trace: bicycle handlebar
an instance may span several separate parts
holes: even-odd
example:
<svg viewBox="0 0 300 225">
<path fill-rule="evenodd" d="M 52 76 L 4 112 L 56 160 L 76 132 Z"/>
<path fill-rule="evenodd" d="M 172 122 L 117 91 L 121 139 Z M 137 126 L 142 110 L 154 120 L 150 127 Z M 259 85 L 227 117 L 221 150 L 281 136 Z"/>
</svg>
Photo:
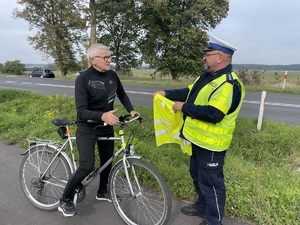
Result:
<svg viewBox="0 0 300 225">
<path fill-rule="evenodd" d="M 135 114 L 135 116 L 133 118 L 129 119 L 131 116 L 130 114 L 124 114 L 119 117 L 119 122 L 121 125 L 124 124 L 130 123 L 136 120 L 139 120 L 141 124 L 142 119 L 139 114 Z M 107 126 L 109 125 L 105 122 L 101 122 L 100 121 L 100 126 Z M 88 123 L 99 123 L 98 121 L 91 120 L 87 120 Z"/>
<path fill-rule="evenodd" d="M 121 115 L 119 118 L 120 123 L 130 123 L 136 120 L 139 120 L 141 123 L 142 119 L 139 114 L 136 113 L 133 118 L 129 119 L 127 119 L 131 117 L 131 115 L 129 114 Z"/>
<path fill-rule="evenodd" d="M 142 119 L 139 114 L 134 114 L 136 115 L 132 118 L 130 114 L 124 114 L 119 117 L 119 122 L 122 126 L 122 124 L 130 123 L 136 120 L 139 120 L 141 124 L 142 120 Z M 57 126 L 64 126 L 68 125 L 77 124 L 77 121 L 75 120 L 69 120 L 65 118 L 54 118 L 52 121 L 53 124 Z M 105 122 L 100 122 L 100 127 L 101 126 L 107 126 L 109 125 Z M 88 123 L 99 123 L 98 121 L 91 120 L 87 120 Z M 129 119 L 130 117 L 131 119 Z"/>
</svg>

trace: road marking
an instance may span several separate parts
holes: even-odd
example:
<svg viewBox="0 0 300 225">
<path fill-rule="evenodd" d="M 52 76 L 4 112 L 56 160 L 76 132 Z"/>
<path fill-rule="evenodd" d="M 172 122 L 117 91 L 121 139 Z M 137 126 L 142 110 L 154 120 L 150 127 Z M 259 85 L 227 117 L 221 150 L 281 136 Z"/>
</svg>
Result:
<svg viewBox="0 0 300 225">
<path fill-rule="evenodd" d="M 276 106 L 289 107 L 300 108 L 300 105 L 292 104 L 278 103 L 267 102 L 264 104 L 269 105 Z"/>
<path fill-rule="evenodd" d="M 294 104 L 277 103 L 273 102 L 265 102 L 265 105 L 278 106 L 283 107 L 287 107 L 300 108 L 300 105 Z M 256 104 L 261 104 L 259 103 L 261 102 L 257 101 L 244 100 L 243 103 Z"/>
<path fill-rule="evenodd" d="M 261 104 L 259 103 L 261 102 L 257 101 L 243 100 L 243 103 L 256 104 Z"/>
<path fill-rule="evenodd" d="M 285 107 L 300 108 L 300 105 L 294 104 L 277 103 L 273 102 L 265 102 L 265 105 L 276 106 Z M 38 83 L 35 85 L 44 86 L 60 87 L 69 88 L 75 88 L 74 86 L 58 85 L 46 84 Z M 145 92 L 129 91 L 125 91 L 128 93 L 136 94 L 149 95 L 153 95 L 153 93 Z M 243 103 L 254 104 L 260 104 L 260 101 L 244 100 L 243 99 Z M 8 83 L 17 83 L 14 81 L 5 81 Z M 26 82 L 21 82 L 24 84 L 32 84 L 34 83 Z"/>
<path fill-rule="evenodd" d="M 126 91 L 126 93 L 140 94 L 147 95 L 153 95 L 153 93 L 146 92 L 142 92 L 130 91 Z"/>
<path fill-rule="evenodd" d="M 72 88 L 76 88 L 73 86 L 59 85 L 45 84 L 37 83 L 36 85 L 42 86 L 46 86 L 59 87 Z"/>
</svg>

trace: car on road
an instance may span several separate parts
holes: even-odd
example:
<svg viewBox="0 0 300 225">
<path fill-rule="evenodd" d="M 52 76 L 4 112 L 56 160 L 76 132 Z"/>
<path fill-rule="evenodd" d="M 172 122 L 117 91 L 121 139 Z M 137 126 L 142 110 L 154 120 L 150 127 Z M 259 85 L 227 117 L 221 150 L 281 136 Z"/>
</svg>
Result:
<svg viewBox="0 0 300 225">
<path fill-rule="evenodd" d="M 30 73 L 29 72 L 29 77 L 33 77 L 48 78 L 55 78 L 55 75 L 53 71 L 49 69 L 35 69 L 35 70 Z"/>
</svg>

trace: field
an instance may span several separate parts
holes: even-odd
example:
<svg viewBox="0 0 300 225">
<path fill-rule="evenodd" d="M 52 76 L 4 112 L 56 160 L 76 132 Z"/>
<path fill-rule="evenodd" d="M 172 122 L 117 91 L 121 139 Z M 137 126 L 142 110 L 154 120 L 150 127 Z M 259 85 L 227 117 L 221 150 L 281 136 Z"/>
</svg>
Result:
<svg viewBox="0 0 300 225">
<path fill-rule="evenodd" d="M 260 78 L 262 82 L 262 85 L 270 84 L 276 86 L 281 86 L 281 88 L 283 83 L 285 72 L 286 71 L 258 71 L 260 74 Z M 288 71 L 287 76 L 286 82 L 286 86 L 290 86 L 293 87 L 297 85 L 300 86 L 300 71 Z M 154 73 L 154 70 L 132 70 L 133 76 L 134 77 L 140 79 L 147 79 L 154 80 L 152 76 L 150 75 Z M 171 80 L 171 76 L 164 77 L 160 77 L 159 74 L 156 77 L 161 80 L 166 80 L 170 81 Z M 179 81 L 192 81 L 193 79 L 194 78 L 186 79 L 180 78 Z M 249 75 L 247 76 L 251 77 L 252 76 L 254 71 L 248 71 Z M 235 71 L 238 75 L 239 75 L 239 71 Z"/>
<path fill-rule="evenodd" d="M 283 89 L 285 71 L 247 71 L 247 75 L 243 74 L 243 71 L 235 71 L 244 83 L 246 87 L 246 91 L 264 91 L 280 93 L 296 94 L 300 94 L 300 71 L 288 71 L 287 78 Z M 153 70 L 132 70 L 132 77 L 120 77 L 124 83 L 132 83 L 154 85 L 161 86 L 184 87 L 193 82 L 195 78 L 181 78 L 177 80 L 172 80 L 170 76 L 166 77 L 160 77 L 159 74 L 154 78 L 150 75 L 155 71 Z"/>
</svg>

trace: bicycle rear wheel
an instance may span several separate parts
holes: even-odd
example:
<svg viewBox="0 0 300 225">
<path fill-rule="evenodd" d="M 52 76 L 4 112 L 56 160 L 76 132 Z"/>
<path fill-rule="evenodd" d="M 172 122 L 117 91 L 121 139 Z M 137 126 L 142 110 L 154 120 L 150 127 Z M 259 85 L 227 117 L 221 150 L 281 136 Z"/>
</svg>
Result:
<svg viewBox="0 0 300 225">
<path fill-rule="evenodd" d="M 164 179 L 157 170 L 157 169 L 148 162 L 142 159 L 136 158 L 127 158 L 127 165 L 126 165 L 134 194 L 132 195 L 129 184 L 126 178 L 124 166 L 122 160 L 116 163 L 110 174 L 109 182 L 110 192 L 113 204 L 120 217 L 128 224 L 133 225 L 160 225 L 167 224 L 171 214 L 171 198 L 169 190 Z"/>
<path fill-rule="evenodd" d="M 21 187 L 25 195 L 28 199 L 33 204 L 40 209 L 47 211 L 51 211 L 57 209 L 59 202 L 65 187 L 69 178 L 70 178 L 71 172 L 70 166 L 65 158 L 62 154 L 56 155 L 58 153 L 55 148 L 45 144 L 41 145 L 38 145 L 31 147 L 27 154 L 24 157 L 21 163 L 19 172 L 19 176 Z"/>
</svg>

